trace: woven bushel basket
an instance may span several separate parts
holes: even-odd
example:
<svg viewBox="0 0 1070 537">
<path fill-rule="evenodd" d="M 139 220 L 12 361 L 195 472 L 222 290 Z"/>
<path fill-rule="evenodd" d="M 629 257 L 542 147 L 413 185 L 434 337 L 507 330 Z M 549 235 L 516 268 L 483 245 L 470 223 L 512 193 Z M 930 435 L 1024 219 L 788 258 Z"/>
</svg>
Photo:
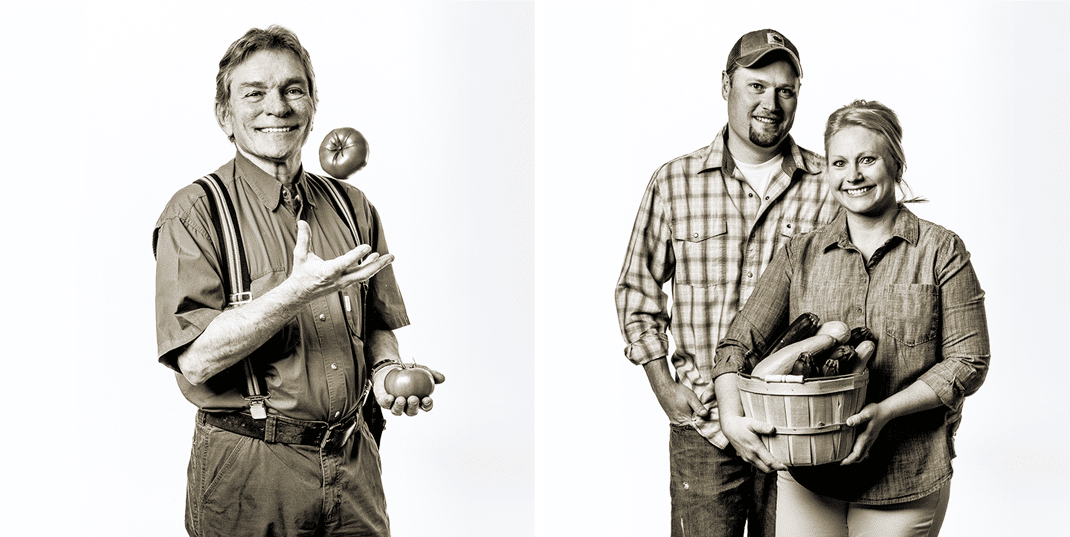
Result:
<svg viewBox="0 0 1070 537">
<path fill-rule="evenodd" d="M 868 369 L 859 374 L 801 381 L 769 382 L 763 379 L 740 373 L 737 379 L 745 415 L 776 426 L 776 435 L 760 435 L 763 442 L 775 458 L 789 466 L 812 466 L 841 461 L 851 452 L 855 438 L 855 428 L 846 425 L 847 418 L 860 411 L 864 404 L 869 376 Z"/>
</svg>

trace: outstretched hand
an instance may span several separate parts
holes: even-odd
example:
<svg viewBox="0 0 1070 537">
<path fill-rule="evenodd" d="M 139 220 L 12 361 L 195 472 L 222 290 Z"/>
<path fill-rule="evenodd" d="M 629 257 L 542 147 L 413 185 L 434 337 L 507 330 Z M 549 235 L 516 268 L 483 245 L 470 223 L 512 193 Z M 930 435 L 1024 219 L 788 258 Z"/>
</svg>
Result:
<svg viewBox="0 0 1070 537">
<path fill-rule="evenodd" d="M 392 262 L 395 257 L 390 254 L 381 256 L 366 245 L 360 245 L 352 250 L 333 259 L 325 261 L 310 250 L 310 228 L 306 221 L 300 220 L 297 225 L 297 237 L 294 252 L 294 265 L 291 278 L 298 288 L 297 292 L 309 300 L 329 294 L 369 279 Z"/>
</svg>

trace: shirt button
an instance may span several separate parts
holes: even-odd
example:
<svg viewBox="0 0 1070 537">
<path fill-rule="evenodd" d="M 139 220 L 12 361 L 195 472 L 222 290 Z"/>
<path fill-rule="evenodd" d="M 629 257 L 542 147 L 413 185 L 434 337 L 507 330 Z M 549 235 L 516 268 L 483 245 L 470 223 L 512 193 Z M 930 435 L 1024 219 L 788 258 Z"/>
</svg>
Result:
<svg viewBox="0 0 1070 537">
<path fill-rule="evenodd" d="M 326 320 L 326 315 L 324 314 L 320 314 L 319 317 L 319 319 L 321 322 Z"/>
<path fill-rule="evenodd" d="M 750 271 L 748 271 L 747 276 L 748 278 L 752 278 L 753 277 L 753 273 Z"/>
<path fill-rule="evenodd" d="M 856 313 L 860 314 L 863 313 L 863 309 L 861 308 L 857 308 L 856 311 Z"/>
<path fill-rule="evenodd" d="M 335 364 L 331 364 L 331 366 L 330 366 L 332 370 L 337 370 L 338 368 L 339 367 Z"/>
<path fill-rule="evenodd" d="M 754 196 L 754 194 L 752 193 L 748 193 L 748 197 L 749 197 L 753 198 Z"/>
<path fill-rule="evenodd" d="M 693 234 L 693 238 L 696 238 L 696 240 L 699 236 L 699 232 L 698 234 L 697 232 Z"/>
</svg>

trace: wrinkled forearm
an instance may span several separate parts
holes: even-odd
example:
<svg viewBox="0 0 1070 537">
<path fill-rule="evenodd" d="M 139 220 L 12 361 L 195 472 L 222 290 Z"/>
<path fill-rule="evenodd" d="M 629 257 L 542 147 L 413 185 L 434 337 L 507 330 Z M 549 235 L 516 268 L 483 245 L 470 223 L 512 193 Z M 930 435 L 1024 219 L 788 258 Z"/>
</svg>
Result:
<svg viewBox="0 0 1070 537">
<path fill-rule="evenodd" d="M 372 358 L 368 361 L 373 364 L 382 360 L 391 359 L 389 360 L 401 361 L 398 343 L 395 335 L 392 330 L 378 329 L 370 329 L 367 334 L 366 343 L 367 354 Z"/>
<path fill-rule="evenodd" d="M 191 384 L 201 384 L 246 357 L 262 345 L 289 322 L 305 304 L 288 280 L 262 296 L 239 307 L 229 309 L 220 313 L 190 345 L 178 356 L 177 361 L 180 371 Z"/>
</svg>

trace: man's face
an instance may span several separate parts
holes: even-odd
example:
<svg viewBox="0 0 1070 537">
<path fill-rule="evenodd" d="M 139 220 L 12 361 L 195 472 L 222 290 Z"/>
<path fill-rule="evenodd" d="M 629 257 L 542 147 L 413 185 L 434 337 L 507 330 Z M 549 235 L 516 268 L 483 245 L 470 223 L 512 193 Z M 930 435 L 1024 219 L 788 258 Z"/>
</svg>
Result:
<svg viewBox="0 0 1070 537">
<path fill-rule="evenodd" d="M 231 73 L 229 109 L 221 112 L 218 120 L 225 133 L 233 136 L 238 149 L 253 162 L 272 174 L 278 164 L 287 164 L 293 172 L 300 164 L 301 150 L 312 128 L 314 110 L 306 76 L 298 58 L 291 51 L 277 50 L 264 50 L 254 53 Z"/>
<path fill-rule="evenodd" d="M 722 93 L 728 104 L 729 127 L 736 138 L 759 148 L 776 147 L 786 137 L 792 126 L 796 109 L 799 81 L 791 64 L 786 61 L 777 61 L 757 69 L 738 68 L 731 81 L 726 74 L 722 82 Z"/>
</svg>

